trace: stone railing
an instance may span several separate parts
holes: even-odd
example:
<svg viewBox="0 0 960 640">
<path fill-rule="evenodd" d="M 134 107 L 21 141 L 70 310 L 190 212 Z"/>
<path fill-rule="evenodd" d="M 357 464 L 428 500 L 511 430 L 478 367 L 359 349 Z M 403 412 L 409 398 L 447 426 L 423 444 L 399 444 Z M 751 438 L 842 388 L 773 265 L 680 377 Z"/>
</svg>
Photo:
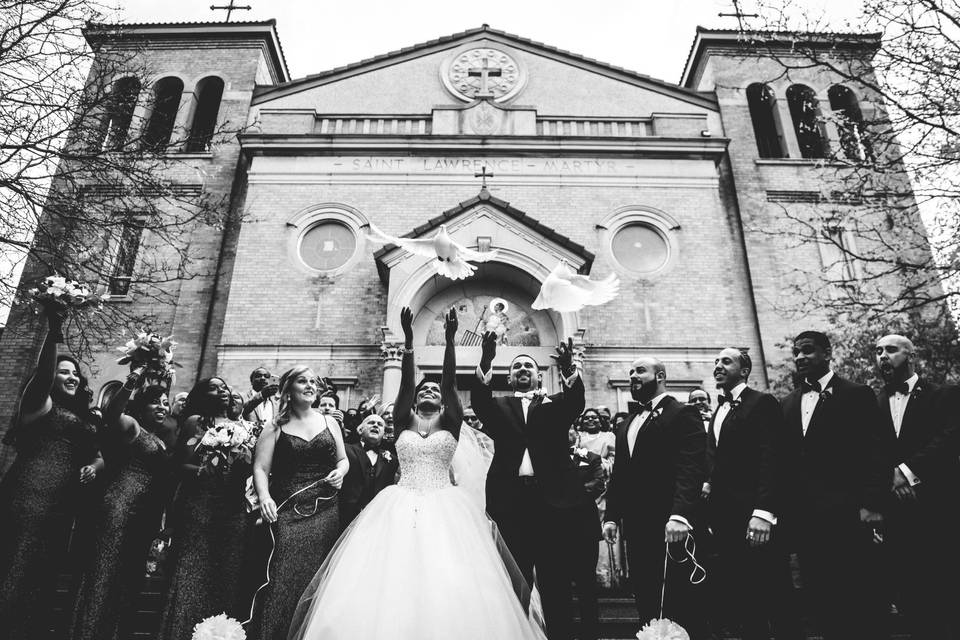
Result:
<svg viewBox="0 0 960 640">
<path fill-rule="evenodd" d="M 380 116 L 372 117 L 339 115 L 335 116 L 329 115 L 322 116 L 318 115 L 315 122 L 314 133 L 324 135 L 425 135 L 431 133 L 431 116 Z"/>
<path fill-rule="evenodd" d="M 642 119 L 602 118 L 598 117 L 589 118 L 537 117 L 537 135 L 546 136 L 581 136 L 604 137 L 642 137 L 650 135 L 651 125 L 650 119 Z"/>
</svg>

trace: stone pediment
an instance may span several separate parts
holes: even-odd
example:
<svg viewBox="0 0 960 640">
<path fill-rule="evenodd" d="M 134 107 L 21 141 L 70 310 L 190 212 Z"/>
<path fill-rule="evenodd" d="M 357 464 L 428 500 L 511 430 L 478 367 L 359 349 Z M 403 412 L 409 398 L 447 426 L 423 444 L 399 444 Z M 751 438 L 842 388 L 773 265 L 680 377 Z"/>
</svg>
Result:
<svg viewBox="0 0 960 640">
<path fill-rule="evenodd" d="M 581 245 L 562 235 L 501 199 L 492 196 L 484 187 L 478 195 L 446 211 L 403 236 L 409 238 L 432 237 L 442 224 L 457 242 L 476 250 L 497 249 L 502 261 L 527 263 L 525 270 L 542 281 L 560 259 L 564 259 L 581 274 L 589 273 L 595 256 Z M 429 259 L 414 255 L 395 245 L 387 245 L 374 254 L 381 281 L 389 287 L 396 280 L 391 275 L 392 270 L 402 265 L 404 271 L 425 265 L 432 266 Z"/>
</svg>

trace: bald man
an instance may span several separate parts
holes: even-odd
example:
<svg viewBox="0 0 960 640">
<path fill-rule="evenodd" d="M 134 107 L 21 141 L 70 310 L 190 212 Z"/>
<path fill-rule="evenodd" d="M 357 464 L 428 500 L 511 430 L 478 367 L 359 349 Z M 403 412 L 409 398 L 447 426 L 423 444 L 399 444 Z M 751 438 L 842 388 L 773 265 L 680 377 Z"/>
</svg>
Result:
<svg viewBox="0 0 960 640">
<path fill-rule="evenodd" d="M 652 357 L 640 357 L 633 362 L 629 372 L 631 394 L 635 402 L 630 403 L 630 412 L 617 433 L 615 460 L 606 495 L 607 504 L 604 534 L 609 541 L 615 541 L 622 520 L 629 546 L 630 577 L 641 624 L 660 616 L 661 591 L 664 575 L 665 542 L 684 543 L 696 524 L 702 486 L 706 477 L 706 436 L 698 409 L 681 403 L 666 392 L 667 373 L 663 363 Z M 704 635 L 704 614 L 689 584 L 690 566 L 689 562 L 669 570 L 663 615 L 684 625 L 694 640 Z M 675 543 L 676 558 L 683 557 L 683 551 Z"/>
<path fill-rule="evenodd" d="M 893 598 L 908 622 L 914 640 L 960 637 L 960 627 L 952 610 L 960 598 L 956 580 L 942 578 L 955 575 L 959 567 L 956 543 L 936 540 L 940 532 L 946 536 L 955 535 L 959 523 L 956 492 L 960 485 L 960 466 L 957 443 L 960 420 L 960 389 L 953 386 L 940 386 L 923 380 L 916 372 L 916 349 L 909 339 L 900 335 L 887 335 L 877 340 L 875 352 L 877 368 L 885 383 L 878 397 L 884 428 L 891 442 L 890 474 L 892 479 L 884 548 L 893 570 Z"/>
</svg>

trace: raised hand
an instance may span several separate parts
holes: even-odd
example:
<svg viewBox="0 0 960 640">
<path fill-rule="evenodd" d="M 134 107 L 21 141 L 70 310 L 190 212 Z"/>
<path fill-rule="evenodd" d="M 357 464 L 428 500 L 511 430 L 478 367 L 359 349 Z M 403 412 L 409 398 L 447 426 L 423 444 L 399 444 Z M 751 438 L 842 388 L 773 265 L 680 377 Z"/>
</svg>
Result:
<svg viewBox="0 0 960 640">
<path fill-rule="evenodd" d="M 444 320 L 445 336 L 447 344 L 454 344 L 455 336 L 458 329 L 458 320 L 455 308 L 451 307 L 448 313 L 445 315 Z"/>
<path fill-rule="evenodd" d="M 495 357 L 499 338 L 495 332 L 489 331 L 483 333 L 481 341 L 481 358 L 480 367 L 483 372 L 489 371 L 491 365 Z"/>
<path fill-rule="evenodd" d="M 403 330 L 405 341 L 405 347 L 409 349 L 413 347 L 413 334 L 412 323 L 413 317 L 412 310 L 408 307 L 404 307 L 401 311 L 401 315 L 400 317 L 402 330 Z"/>
<path fill-rule="evenodd" d="M 576 370 L 573 360 L 573 339 L 569 337 L 567 342 L 561 342 L 556 348 L 557 354 L 549 356 L 556 361 L 562 377 L 566 378 L 572 375 Z"/>
</svg>

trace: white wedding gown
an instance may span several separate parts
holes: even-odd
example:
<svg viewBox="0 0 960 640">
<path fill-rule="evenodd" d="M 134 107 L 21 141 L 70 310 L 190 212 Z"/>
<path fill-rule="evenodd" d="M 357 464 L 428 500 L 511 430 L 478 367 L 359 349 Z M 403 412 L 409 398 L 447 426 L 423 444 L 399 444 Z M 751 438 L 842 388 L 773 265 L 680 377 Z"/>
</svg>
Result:
<svg viewBox="0 0 960 640">
<path fill-rule="evenodd" d="M 399 484 L 384 489 L 356 518 L 331 551 L 301 599 L 290 628 L 289 640 L 525 640 L 546 640 L 541 627 L 528 616 L 520 599 L 529 600 L 523 580 L 476 497 L 470 489 L 452 484 L 450 476 L 451 464 L 459 442 L 449 431 L 437 431 L 424 438 L 415 431 L 405 429 L 395 442 L 401 474 Z"/>
</svg>

